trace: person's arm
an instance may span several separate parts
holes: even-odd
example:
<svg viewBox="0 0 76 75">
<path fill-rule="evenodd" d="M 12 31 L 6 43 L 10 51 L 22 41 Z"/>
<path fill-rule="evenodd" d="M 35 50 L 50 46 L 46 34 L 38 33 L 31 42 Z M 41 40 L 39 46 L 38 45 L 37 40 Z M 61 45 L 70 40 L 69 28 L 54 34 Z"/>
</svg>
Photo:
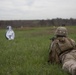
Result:
<svg viewBox="0 0 76 75">
<path fill-rule="evenodd" d="M 48 62 L 53 63 L 60 63 L 60 62 L 57 51 L 58 49 L 55 43 L 56 42 L 52 42 L 49 54 L 49 58 Z"/>
<path fill-rule="evenodd" d="M 50 49 L 49 56 L 49 60 L 47 61 L 52 63 L 56 61 L 54 61 L 55 57 L 55 51 L 54 46 L 54 42 L 52 42 L 49 49 Z"/>
</svg>

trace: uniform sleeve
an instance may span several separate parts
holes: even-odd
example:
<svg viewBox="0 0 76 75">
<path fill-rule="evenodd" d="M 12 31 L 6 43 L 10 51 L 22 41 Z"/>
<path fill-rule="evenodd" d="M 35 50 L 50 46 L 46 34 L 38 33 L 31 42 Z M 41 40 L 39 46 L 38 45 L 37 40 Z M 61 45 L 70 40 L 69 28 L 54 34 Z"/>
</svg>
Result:
<svg viewBox="0 0 76 75">
<path fill-rule="evenodd" d="M 50 48 L 51 46 L 49 54 L 49 58 L 48 62 L 55 63 L 53 62 L 58 63 L 59 63 L 59 60 L 57 52 L 56 53 L 57 48 L 55 42 L 52 42 Z"/>
</svg>

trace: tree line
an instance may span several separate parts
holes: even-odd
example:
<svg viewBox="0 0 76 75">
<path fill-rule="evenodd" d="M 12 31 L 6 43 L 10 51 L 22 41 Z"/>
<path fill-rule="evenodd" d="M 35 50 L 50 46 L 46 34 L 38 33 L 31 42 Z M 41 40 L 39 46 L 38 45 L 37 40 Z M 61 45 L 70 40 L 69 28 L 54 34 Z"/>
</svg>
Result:
<svg viewBox="0 0 76 75">
<path fill-rule="evenodd" d="M 45 19 L 39 20 L 0 20 L 0 28 L 4 28 L 10 25 L 11 26 L 15 28 L 26 27 L 37 27 L 42 26 L 40 27 L 45 26 L 59 26 L 63 25 L 61 26 L 74 25 L 72 26 L 76 25 L 76 19 L 71 18 L 69 19 L 55 18 L 57 19 L 51 19 L 43 20 Z"/>
</svg>

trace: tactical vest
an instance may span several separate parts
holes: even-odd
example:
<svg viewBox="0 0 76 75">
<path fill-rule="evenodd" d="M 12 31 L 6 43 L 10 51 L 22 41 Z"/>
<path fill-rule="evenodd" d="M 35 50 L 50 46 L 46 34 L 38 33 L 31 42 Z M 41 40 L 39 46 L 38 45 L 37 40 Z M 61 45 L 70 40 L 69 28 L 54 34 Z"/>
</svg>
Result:
<svg viewBox="0 0 76 75">
<path fill-rule="evenodd" d="M 62 37 L 60 37 L 54 40 L 56 41 L 53 43 L 55 43 L 57 48 L 59 49 L 56 51 L 59 57 L 62 53 L 63 53 L 67 51 L 67 52 L 71 51 L 74 47 L 74 46 L 70 38 Z"/>
</svg>

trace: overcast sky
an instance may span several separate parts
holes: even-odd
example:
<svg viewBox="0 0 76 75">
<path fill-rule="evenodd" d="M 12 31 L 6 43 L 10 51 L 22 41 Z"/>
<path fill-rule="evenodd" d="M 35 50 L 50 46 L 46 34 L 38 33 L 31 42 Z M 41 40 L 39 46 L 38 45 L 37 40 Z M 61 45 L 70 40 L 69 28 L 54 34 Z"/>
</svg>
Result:
<svg viewBox="0 0 76 75">
<path fill-rule="evenodd" d="M 67 18 L 76 18 L 76 0 L 0 0 L 0 20 L 24 20 L 39 19 L 47 19 L 58 18 L 62 18 L 66 19 Z"/>
</svg>

